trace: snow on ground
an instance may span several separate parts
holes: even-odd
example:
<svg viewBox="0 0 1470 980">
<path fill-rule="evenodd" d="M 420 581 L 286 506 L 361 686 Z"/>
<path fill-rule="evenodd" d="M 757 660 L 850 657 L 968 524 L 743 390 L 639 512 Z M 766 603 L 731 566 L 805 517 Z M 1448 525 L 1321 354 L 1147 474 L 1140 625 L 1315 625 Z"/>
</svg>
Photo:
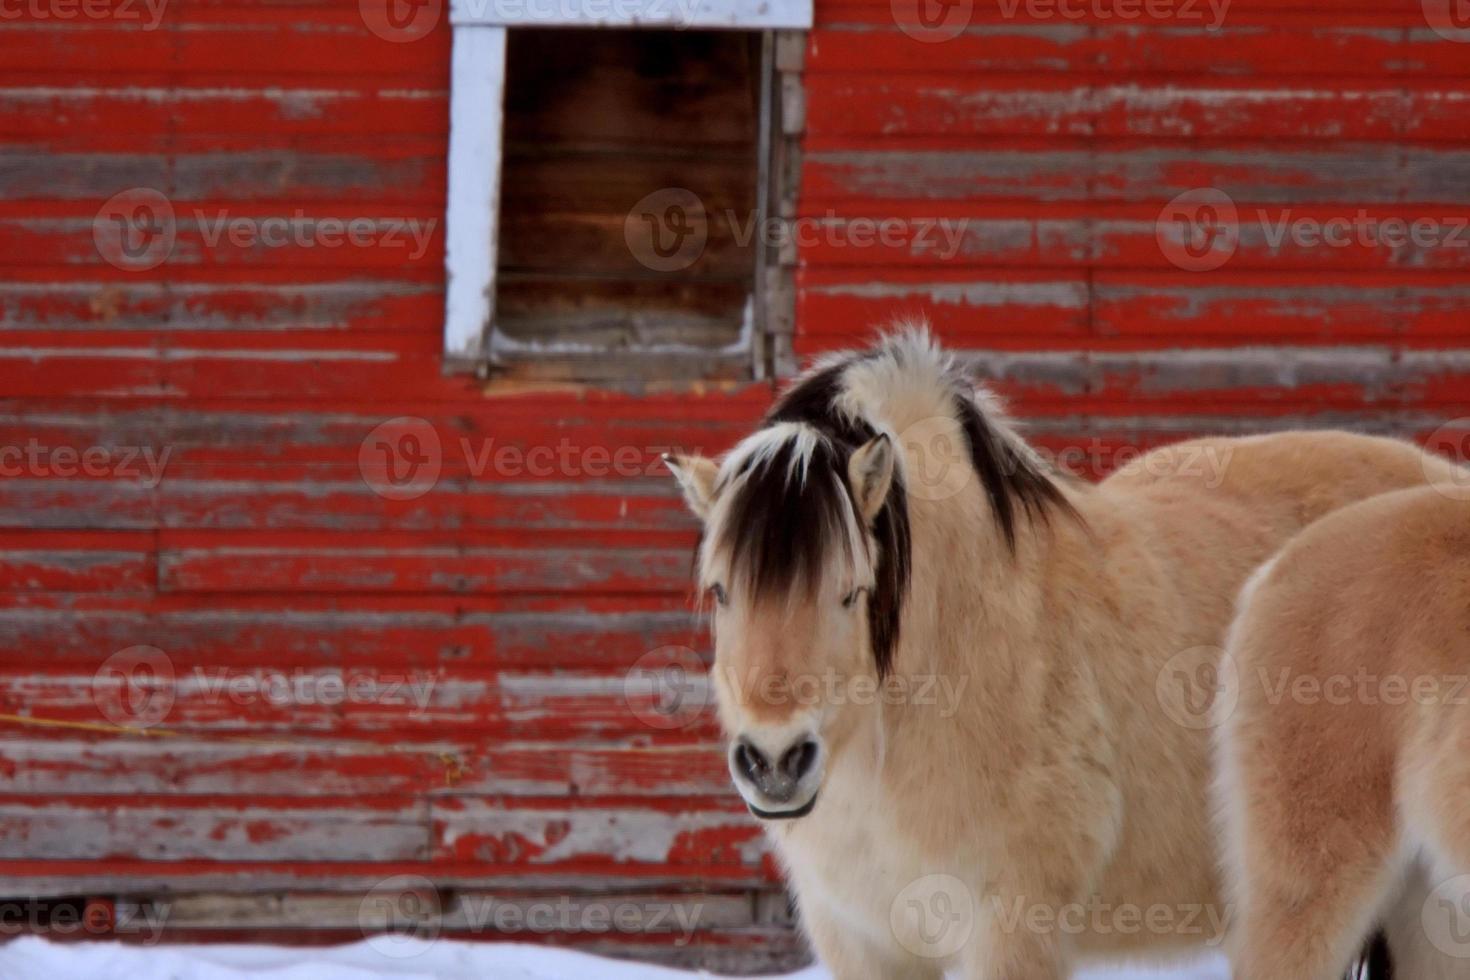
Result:
<svg viewBox="0 0 1470 980">
<path fill-rule="evenodd" d="M 35 937 L 20 937 L 0 947 L 0 980 L 295 980 L 682 980 L 691 980 L 696 974 L 598 958 L 570 951 L 535 946 L 396 939 L 389 945 L 374 940 L 340 947 L 310 948 L 237 945 L 164 945 L 148 947 L 98 942 L 57 944 Z M 1193 967 L 1167 971 L 1087 971 L 1077 980 L 1228 980 L 1228 971 L 1218 959 Z M 814 968 L 791 976 L 788 980 L 828 980 L 826 972 Z"/>
</svg>

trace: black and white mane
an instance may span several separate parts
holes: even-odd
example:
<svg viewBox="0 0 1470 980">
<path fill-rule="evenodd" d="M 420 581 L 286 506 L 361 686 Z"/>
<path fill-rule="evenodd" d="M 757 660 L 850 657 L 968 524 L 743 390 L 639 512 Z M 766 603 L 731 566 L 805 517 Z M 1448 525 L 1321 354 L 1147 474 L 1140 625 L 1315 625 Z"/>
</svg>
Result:
<svg viewBox="0 0 1470 980">
<path fill-rule="evenodd" d="M 1072 509 L 1051 474 L 1020 440 L 989 419 L 973 384 L 921 329 L 889 336 L 872 350 L 830 356 L 794 383 L 767 413 L 760 428 L 732 451 L 722 465 L 715 496 L 730 495 L 708 545 L 729 557 L 732 578 L 755 600 L 814 594 L 836 551 L 854 567 L 870 575 L 866 598 L 872 644 L 880 678 L 891 669 L 913 565 L 909 493 L 901 466 L 897 468 L 886 500 L 866 530 L 858 526 L 858 509 L 846 474 L 853 451 L 883 433 L 902 444 L 905 421 L 884 413 L 884 387 L 928 386 L 923 398 L 955 419 L 968 444 L 968 455 L 997 526 L 1009 549 L 1015 549 L 1018 522 L 1024 517 L 1045 519 L 1052 509 Z"/>
</svg>

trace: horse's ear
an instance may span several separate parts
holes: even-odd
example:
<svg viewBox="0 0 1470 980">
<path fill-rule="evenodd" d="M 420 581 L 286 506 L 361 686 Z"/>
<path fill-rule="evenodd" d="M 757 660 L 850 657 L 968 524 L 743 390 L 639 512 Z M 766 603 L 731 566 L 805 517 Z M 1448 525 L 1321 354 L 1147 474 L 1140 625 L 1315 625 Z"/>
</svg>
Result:
<svg viewBox="0 0 1470 980">
<path fill-rule="evenodd" d="M 712 460 L 700 455 L 684 456 L 670 453 L 662 456 L 663 461 L 673 473 L 681 488 L 686 501 L 692 512 L 702 520 L 707 520 L 713 499 L 718 467 Z"/>
<path fill-rule="evenodd" d="M 871 523 L 885 502 L 892 484 L 895 462 L 894 444 L 887 434 L 880 434 L 857 449 L 851 456 L 848 467 L 849 483 L 863 521 L 866 525 Z"/>
</svg>

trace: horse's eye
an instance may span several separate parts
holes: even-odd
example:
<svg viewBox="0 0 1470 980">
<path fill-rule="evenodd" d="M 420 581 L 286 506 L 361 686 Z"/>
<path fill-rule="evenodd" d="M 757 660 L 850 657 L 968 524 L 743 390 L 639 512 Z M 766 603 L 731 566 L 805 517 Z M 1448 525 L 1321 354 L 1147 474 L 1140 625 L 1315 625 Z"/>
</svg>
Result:
<svg viewBox="0 0 1470 980">
<path fill-rule="evenodd" d="M 842 602 L 843 609 L 850 609 L 864 590 L 862 587 L 853 590 L 843 597 Z"/>
<path fill-rule="evenodd" d="M 709 587 L 708 592 L 720 606 L 726 606 L 728 602 L 728 598 L 723 585 L 719 583 L 715 583 Z"/>
</svg>

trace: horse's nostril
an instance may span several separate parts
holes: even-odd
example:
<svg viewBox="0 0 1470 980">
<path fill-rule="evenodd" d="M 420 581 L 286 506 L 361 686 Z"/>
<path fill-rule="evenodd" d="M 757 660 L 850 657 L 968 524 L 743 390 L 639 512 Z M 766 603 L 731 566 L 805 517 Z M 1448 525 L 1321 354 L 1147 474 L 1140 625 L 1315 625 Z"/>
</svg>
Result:
<svg viewBox="0 0 1470 980">
<path fill-rule="evenodd" d="M 781 760 L 780 764 L 782 771 L 793 780 L 799 780 L 814 766 L 818 753 L 818 747 L 815 741 L 807 739 L 787 751 Z"/>
<path fill-rule="evenodd" d="M 734 760 L 738 771 L 752 782 L 757 782 L 767 774 L 770 768 L 768 762 L 758 749 L 743 740 L 737 743 L 734 752 Z"/>
</svg>

